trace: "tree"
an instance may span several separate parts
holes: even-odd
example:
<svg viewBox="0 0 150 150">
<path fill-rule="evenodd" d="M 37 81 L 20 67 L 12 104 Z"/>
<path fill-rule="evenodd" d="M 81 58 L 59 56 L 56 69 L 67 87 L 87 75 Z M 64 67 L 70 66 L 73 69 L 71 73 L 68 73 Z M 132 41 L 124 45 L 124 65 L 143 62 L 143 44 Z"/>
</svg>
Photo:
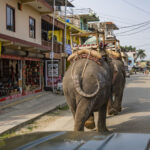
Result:
<svg viewBox="0 0 150 150">
<path fill-rule="evenodd" d="M 131 45 L 129 46 L 121 46 L 121 50 L 125 52 L 136 52 L 136 47 L 132 47 Z"/>
<path fill-rule="evenodd" d="M 132 47 L 131 45 L 129 46 L 121 46 L 121 50 L 125 52 L 135 52 L 134 59 L 135 63 L 138 58 L 143 59 L 147 56 L 146 55 L 145 50 L 141 49 L 136 49 L 136 47 Z"/>
<path fill-rule="evenodd" d="M 144 59 L 146 57 L 145 50 L 141 49 L 140 49 L 138 50 L 137 51 L 137 58 Z"/>
</svg>

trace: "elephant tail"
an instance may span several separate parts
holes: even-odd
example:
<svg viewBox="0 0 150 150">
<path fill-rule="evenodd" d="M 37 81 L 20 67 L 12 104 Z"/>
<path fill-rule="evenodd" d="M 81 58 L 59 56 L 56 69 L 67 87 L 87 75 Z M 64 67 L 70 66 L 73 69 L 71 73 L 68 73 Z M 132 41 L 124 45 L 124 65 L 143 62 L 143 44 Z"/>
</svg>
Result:
<svg viewBox="0 0 150 150">
<path fill-rule="evenodd" d="M 96 96 L 99 91 L 100 89 L 100 84 L 98 80 L 99 79 L 96 79 L 98 87 L 97 88 L 95 92 L 91 94 L 88 94 L 83 91 L 80 86 L 79 77 L 78 75 L 74 75 L 73 80 L 73 81 L 75 88 L 79 95 L 83 96 L 84 97 L 90 98 L 95 96 L 95 94 Z"/>
</svg>

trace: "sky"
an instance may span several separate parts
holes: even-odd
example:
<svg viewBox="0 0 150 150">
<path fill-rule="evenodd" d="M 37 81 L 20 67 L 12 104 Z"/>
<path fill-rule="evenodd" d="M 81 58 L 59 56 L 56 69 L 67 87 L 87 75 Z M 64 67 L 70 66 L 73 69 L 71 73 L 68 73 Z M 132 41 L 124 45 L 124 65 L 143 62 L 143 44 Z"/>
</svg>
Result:
<svg viewBox="0 0 150 150">
<path fill-rule="evenodd" d="M 150 22 L 146 22 L 150 20 L 150 0 L 73 0 L 72 4 L 73 3 L 77 9 L 81 8 L 91 8 L 99 17 L 101 22 L 106 21 L 111 21 L 115 23 L 120 29 L 117 31 L 115 33 L 117 37 L 120 41 L 120 44 L 123 46 L 128 45 L 126 46 L 132 45 L 132 46 L 137 48 L 138 49 L 144 49 L 147 55 L 146 59 L 150 59 Z M 138 26 L 123 28 L 122 27 L 130 26 L 135 25 L 141 23 L 145 23 Z"/>
</svg>

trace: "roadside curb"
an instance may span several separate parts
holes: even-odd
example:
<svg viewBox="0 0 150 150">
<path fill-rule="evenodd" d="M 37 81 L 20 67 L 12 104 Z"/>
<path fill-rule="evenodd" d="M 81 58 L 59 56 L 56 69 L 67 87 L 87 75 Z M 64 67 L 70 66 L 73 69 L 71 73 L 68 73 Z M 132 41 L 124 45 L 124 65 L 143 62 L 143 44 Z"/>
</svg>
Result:
<svg viewBox="0 0 150 150">
<path fill-rule="evenodd" d="M 63 103 L 56 106 L 50 110 L 47 111 L 35 117 L 20 124 L 15 126 L 16 127 L 13 127 L 1 133 L 0 132 L 0 136 L 4 135 L 5 134 L 11 133 L 20 128 L 28 124 L 33 122 L 43 116 L 49 113 L 58 109 L 59 108 L 66 106 L 67 104 L 68 103 L 64 102 Z"/>
</svg>

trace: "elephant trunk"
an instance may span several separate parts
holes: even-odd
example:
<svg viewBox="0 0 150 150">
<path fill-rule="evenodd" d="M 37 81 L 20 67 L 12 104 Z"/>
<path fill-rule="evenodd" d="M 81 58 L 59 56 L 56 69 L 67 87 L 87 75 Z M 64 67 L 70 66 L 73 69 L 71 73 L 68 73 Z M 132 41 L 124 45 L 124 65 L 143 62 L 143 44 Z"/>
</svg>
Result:
<svg viewBox="0 0 150 150">
<path fill-rule="evenodd" d="M 96 91 L 94 93 L 90 94 L 85 93 L 81 88 L 80 86 L 79 77 L 78 75 L 74 75 L 73 80 L 73 81 L 75 88 L 79 95 L 83 96 L 84 97 L 90 98 L 93 97 L 99 92 L 100 88 L 100 84 L 98 80 L 99 79 L 96 79 L 97 83 L 98 86 Z"/>
</svg>

